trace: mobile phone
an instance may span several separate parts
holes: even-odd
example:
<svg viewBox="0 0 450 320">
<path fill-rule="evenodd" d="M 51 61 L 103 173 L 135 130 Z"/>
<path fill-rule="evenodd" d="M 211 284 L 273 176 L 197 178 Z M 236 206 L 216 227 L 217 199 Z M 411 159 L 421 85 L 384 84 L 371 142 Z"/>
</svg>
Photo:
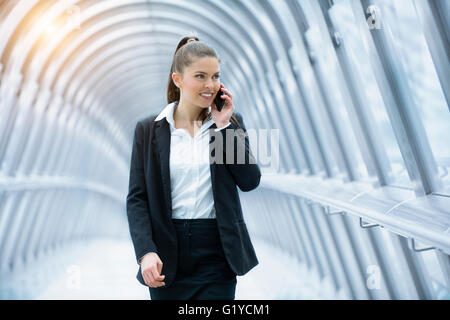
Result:
<svg viewBox="0 0 450 320">
<path fill-rule="evenodd" d="M 220 89 L 223 87 L 220 87 L 219 91 L 218 91 L 214 100 L 214 102 L 219 112 L 221 111 L 224 105 L 225 101 L 225 99 L 222 99 L 221 96 L 222 95 L 224 94 L 222 90 Z"/>
</svg>

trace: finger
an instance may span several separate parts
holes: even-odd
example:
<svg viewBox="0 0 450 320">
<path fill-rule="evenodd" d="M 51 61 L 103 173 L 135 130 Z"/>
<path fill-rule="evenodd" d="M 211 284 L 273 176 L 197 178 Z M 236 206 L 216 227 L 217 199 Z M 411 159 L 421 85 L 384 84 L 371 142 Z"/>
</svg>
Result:
<svg viewBox="0 0 450 320">
<path fill-rule="evenodd" d="M 154 280 L 152 283 L 152 286 L 155 287 L 160 287 L 165 285 L 165 282 L 163 281 Z"/>
<path fill-rule="evenodd" d="M 224 102 L 229 102 L 230 104 L 232 100 L 230 96 L 225 95 L 221 97 L 225 97 L 223 98 L 227 101 Z"/>
<path fill-rule="evenodd" d="M 142 272 L 141 274 L 143 278 L 146 285 L 149 285 L 149 283 L 145 274 Z"/>
<path fill-rule="evenodd" d="M 164 286 L 166 284 L 163 282 L 152 282 L 151 285 L 151 287 L 155 288 Z"/>
<path fill-rule="evenodd" d="M 228 90 L 224 88 L 223 90 L 228 96 L 232 97 L 232 95 Z"/>
<path fill-rule="evenodd" d="M 146 274 L 150 282 L 151 283 L 153 284 L 155 280 L 151 271 L 150 270 L 146 270 Z"/>
<path fill-rule="evenodd" d="M 156 280 L 152 272 L 150 270 L 148 273 L 148 276 L 150 280 L 150 286 L 153 287 L 159 287 L 165 285 L 165 283 L 160 281 Z"/>
<path fill-rule="evenodd" d="M 151 271 L 153 279 L 158 282 L 162 281 L 163 280 L 165 276 L 160 275 L 158 271 L 155 269 L 154 269 Z"/>
<path fill-rule="evenodd" d="M 231 99 L 232 99 L 232 96 L 228 93 L 230 92 L 226 92 L 222 94 L 221 97 L 223 97 L 227 98 L 227 97 Z"/>
<path fill-rule="evenodd" d="M 152 284 L 150 277 L 148 276 L 146 272 L 142 272 L 142 275 L 144 279 L 144 282 L 149 286 L 153 285 Z"/>
</svg>

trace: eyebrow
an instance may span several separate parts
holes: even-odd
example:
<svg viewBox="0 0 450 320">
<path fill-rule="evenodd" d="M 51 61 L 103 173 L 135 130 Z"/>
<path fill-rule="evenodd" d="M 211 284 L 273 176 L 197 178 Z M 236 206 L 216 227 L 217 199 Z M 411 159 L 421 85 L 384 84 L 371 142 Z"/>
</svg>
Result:
<svg viewBox="0 0 450 320">
<path fill-rule="evenodd" d="M 198 73 L 207 74 L 206 72 L 201 71 L 197 71 L 194 73 Z M 218 74 L 221 72 L 219 71 L 214 74 Z"/>
</svg>

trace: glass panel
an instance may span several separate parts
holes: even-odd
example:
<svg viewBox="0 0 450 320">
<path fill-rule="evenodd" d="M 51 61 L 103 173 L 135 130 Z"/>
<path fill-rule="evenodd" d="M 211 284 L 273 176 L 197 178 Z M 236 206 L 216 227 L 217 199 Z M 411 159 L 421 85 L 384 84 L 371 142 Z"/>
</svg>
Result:
<svg viewBox="0 0 450 320">
<path fill-rule="evenodd" d="M 429 277 L 430 277 L 436 299 L 450 299 L 450 288 L 446 287 L 445 281 L 437 256 L 436 257 L 437 251 L 435 250 L 430 250 L 417 253 L 422 255 L 425 267 L 427 271 Z M 422 246 L 427 246 L 417 242 L 417 247 L 422 248 Z"/>
<path fill-rule="evenodd" d="M 299 3 L 304 7 L 305 14 L 308 19 L 308 23 L 311 27 L 306 36 L 308 37 L 309 43 L 313 46 L 313 50 L 318 61 L 321 72 L 325 87 L 324 89 L 329 96 L 330 108 L 337 109 L 332 113 L 338 118 L 334 120 L 346 141 L 343 142 L 347 144 L 351 150 L 351 154 L 347 157 L 353 157 L 357 168 L 358 174 L 364 178 L 368 178 L 368 172 L 362 158 L 361 151 L 358 146 L 347 109 L 347 107 L 342 96 L 340 82 L 338 79 L 338 62 L 335 56 L 334 48 L 330 42 L 329 36 L 321 33 L 317 22 L 316 14 L 310 1 L 303 1 Z M 334 131 L 331 131 L 331 125 L 327 121 L 323 122 L 329 127 L 327 135 L 334 136 Z M 339 168 L 333 168 L 342 172 L 346 167 L 340 162 Z M 334 148 L 339 147 L 333 143 L 334 139 L 330 137 L 329 142 Z M 336 161 L 341 161 L 340 157 L 336 156 Z M 328 148 L 326 149 L 331 151 L 334 149 Z M 325 119 L 324 115 L 322 118 Z"/>
<path fill-rule="evenodd" d="M 340 18 L 335 20 L 340 22 L 339 27 L 347 49 L 354 62 L 359 68 L 353 71 L 360 73 L 360 78 L 365 80 L 361 84 L 365 92 L 367 99 L 365 107 L 370 108 L 373 119 L 378 126 L 378 132 L 380 135 L 380 143 L 384 146 L 391 165 L 391 175 L 393 178 L 392 184 L 410 188 L 412 187 L 403 160 L 396 138 L 381 96 L 379 90 L 376 80 L 371 70 L 371 65 L 360 33 L 354 18 L 352 9 L 348 0 L 337 0 L 333 9 L 335 14 Z"/>
<path fill-rule="evenodd" d="M 450 137 L 450 115 L 436 71 L 422 31 L 422 27 L 417 15 L 413 2 L 409 0 L 381 0 L 380 6 L 382 21 L 390 25 L 394 36 L 396 49 L 401 56 L 400 61 L 406 70 L 408 83 L 411 89 L 411 93 L 417 107 L 417 111 L 425 129 L 428 140 L 439 169 L 439 175 L 443 182 L 444 188 L 440 191 L 450 195 L 450 176 L 448 172 L 450 168 L 450 149 L 449 145 Z"/>
</svg>

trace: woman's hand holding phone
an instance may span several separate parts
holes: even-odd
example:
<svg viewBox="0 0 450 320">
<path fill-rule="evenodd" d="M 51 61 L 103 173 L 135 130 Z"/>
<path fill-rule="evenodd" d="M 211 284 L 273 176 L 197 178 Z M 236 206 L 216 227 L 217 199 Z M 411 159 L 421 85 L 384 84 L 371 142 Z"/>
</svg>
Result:
<svg viewBox="0 0 450 320">
<path fill-rule="evenodd" d="M 234 107 L 231 94 L 225 87 L 221 82 L 220 88 L 214 101 L 211 107 L 212 118 L 216 124 L 217 128 L 225 127 L 230 121 L 230 119 L 234 110 Z M 217 99 L 224 99 L 223 107 L 218 107 L 216 103 Z"/>
</svg>

